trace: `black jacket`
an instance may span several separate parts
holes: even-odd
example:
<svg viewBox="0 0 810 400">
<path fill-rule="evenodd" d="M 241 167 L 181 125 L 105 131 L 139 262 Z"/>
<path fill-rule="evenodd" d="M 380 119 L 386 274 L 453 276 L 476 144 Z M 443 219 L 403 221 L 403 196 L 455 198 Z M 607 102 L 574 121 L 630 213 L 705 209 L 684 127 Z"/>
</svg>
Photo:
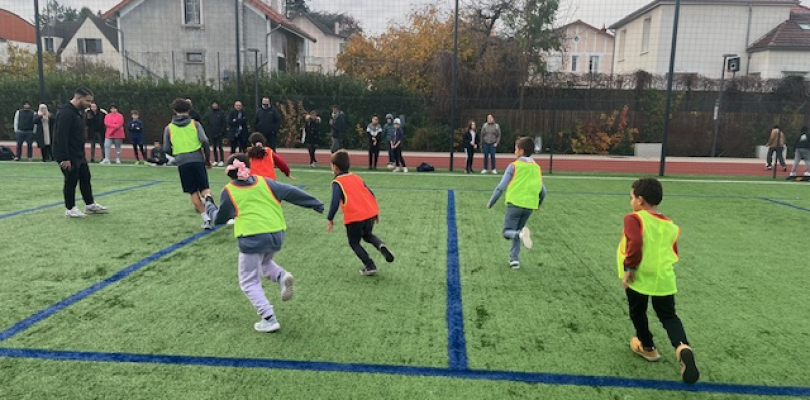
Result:
<svg viewBox="0 0 810 400">
<path fill-rule="evenodd" d="M 244 109 L 239 111 L 235 110 L 231 110 L 228 116 L 228 126 L 229 124 L 228 137 L 229 139 L 233 139 L 237 137 L 240 133 L 240 126 L 241 128 L 241 135 L 249 135 L 248 126 L 247 124 L 248 120 L 247 112 Z M 241 112 L 241 118 L 238 117 Z"/>
<path fill-rule="evenodd" d="M 319 144 L 320 127 L 321 123 L 320 118 L 316 119 L 310 119 L 306 121 L 305 126 L 306 137 L 304 142 L 307 144 Z"/>
<path fill-rule="evenodd" d="M 18 112 L 18 125 L 17 127 L 19 132 L 33 132 L 35 125 L 35 112 L 32 110 L 19 109 Z"/>
<path fill-rule="evenodd" d="M 35 126 L 35 141 L 37 142 L 37 146 L 41 148 L 45 145 L 45 139 L 43 125 L 43 118 L 38 114 L 34 116 Z M 49 143 L 53 144 L 53 139 L 55 132 L 56 115 L 51 115 L 48 121 L 50 138 L 49 139 Z"/>
<path fill-rule="evenodd" d="M 59 107 L 56 117 L 56 127 L 53 142 L 53 147 L 52 152 L 55 162 L 70 161 L 74 163 L 85 160 L 85 136 L 84 131 L 85 125 L 80 110 L 75 107 L 69 102 Z"/>
<path fill-rule="evenodd" d="M 810 133 L 808 132 L 801 132 L 795 144 L 795 148 L 798 149 L 810 149 Z"/>
<path fill-rule="evenodd" d="M 220 109 L 212 110 L 206 117 L 206 131 L 210 136 L 212 138 L 219 138 L 224 136 L 228 127 L 228 121 L 226 113 Z"/>
<path fill-rule="evenodd" d="M 189 111 L 189 115 L 192 119 L 197 121 L 198 122 L 202 123 L 202 118 L 200 114 L 196 109 L 193 109 Z"/>
<path fill-rule="evenodd" d="M 480 132 L 476 132 L 475 139 L 474 143 L 473 140 L 472 135 L 469 129 L 463 134 L 462 141 L 462 148 L 471 148 L 473 144 L 477 145 L 476 149 L 480 147 L 481 140 L 481 136 Z"/>
<path fill-rule="evenodd" d="M 333 119 L 332 117 L 331 124 L 333 129 L 332 136 L 337 139 L 343 139 L 345 135 L 346 123 L 346 118 L 345 113 L 341 110 Z"/>
<path fill-rule="evenodd" d="M 270 107 L 266 109 L 262 108 L 258 110 L 254 123 L 255 130 L 262 133 L 266 137 L 273 135 L 277 135 L 281 124 L 281 116 L 277 109 L 271 105 Z"/>
</svg>

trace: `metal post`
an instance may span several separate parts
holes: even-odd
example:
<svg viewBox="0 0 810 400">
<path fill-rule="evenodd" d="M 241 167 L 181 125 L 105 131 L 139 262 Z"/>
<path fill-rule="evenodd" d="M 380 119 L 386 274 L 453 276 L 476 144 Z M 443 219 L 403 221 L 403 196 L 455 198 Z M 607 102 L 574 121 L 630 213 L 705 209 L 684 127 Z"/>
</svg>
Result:
<svg viewBox="0 0 810 400">
<path fill-rule="evenodd" d="M 38 67 L 39 89 L 40 102 L 47 102 L 46 96 L 44 76 L 43 55 L 42 40 L 40 23 L 39 0 L 34 0 L 35 16 L 35 23 L 37 46 L 37 59 Z"/>
<path fill-rule="evenodd" d="M 241 81 L 242 77 L 241 72 L 241 62 L 240 31 L 239 4 L 239 0 L 234 0 L 235 10 L 235 21 L 236 43 L 235 41 L 236 49 L 236 72 L 237 76 L 236 83 L 236 88 L 237 96 L 236 100 L 241 101 L 242 97 L 241 88 Z"/>
<path fill-rule="evenodd" d="M 712 157 L 716 157 L 716 148 L 718 137 L 720 122 L 720 116 L 722 108 L 722 104 L 724 91 L 724 80 L 725 74 L 727 67 L 727 62 L 728 58 L 732 57 L 736 57 L 736 54 L 723 54 L 723 67 L 721 73 L 721 79 L 720 83 L 718 99 L 716 102 L 714 112 L 714 120 L 713 139 L 711 155 Z"/>
<path fill-rule="evenodd" d="M 663 177 L 665 173 L 666 154 L 667 150 L 669 127 L 673 80 L 674 76 L 674 70 L 679 22 L 681 0 L 676 0 L 675 6 L 670 58 L 669 71 L 667 83 L 667 93 L 665 105 L 664 120 L 661 154 L 660 158 L 659 175 Z"/>
<path fill-rule="evenodd" d="M 218 90 L 222 90 L 222 82 L 221 84 L 222 74 L 220 62 L 220 52 L 217 52 L 217 68 L 218 76 L 217 80 L 218 84 Z"/>
<path fill-rule="evenodd" d="M 260 107 L 259 102 L 259 96 L 258 71 L 259 67 L 258 56 L 261 50 L 254 48 L 248 48 L 247 50 L 254 53 L 255 64 L 254 77 L 254 91 L 255 89 L 254 97 L 255 111 L 257 114 Z"/>
<path fill-rule="evenodd" d="M 451 111 L 450 124 L 451 128 L 450 135 L 450 157 L 449 168 L 451 172 L 453 171 L 454 161 L 455 130 L 458 124 L 457 121 L 457 102 L 458 80 L 458 38 L 459 16 L 459 0 L 455 0 L 454 23 L 454 43 L 453 60 L 451 82 L 452 87 L 451 104 Z"/>
</svg>

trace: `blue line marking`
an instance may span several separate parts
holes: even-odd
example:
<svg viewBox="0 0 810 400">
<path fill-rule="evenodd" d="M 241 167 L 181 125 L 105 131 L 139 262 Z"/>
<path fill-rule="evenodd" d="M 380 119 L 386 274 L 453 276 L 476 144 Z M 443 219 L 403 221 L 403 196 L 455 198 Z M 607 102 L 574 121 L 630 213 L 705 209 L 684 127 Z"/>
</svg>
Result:
<svg viewBox="0 0 810 400">
<path fill-rule="evenodd" d="M 448 231 L 447 248 L 447 307 L 446 316 L 448 328 L 448 346 L 449 366 L 451 370 L 468 370 L 468 361 L 464 327 L 460 273 L 460 267 L 454 191 L 448 190 L 447 210 L 447 227 Z"/>
<path fill-rule="evenodd" d="M 799 206 L 793 204 L 787 203 L 773 199 L 769 198 L 760 198 L 761 200 L 788 207 L 803 211 L 810 212 L 810 209 Z"/>
<path fill-rule="evenodd" d="M 59 206 L 64 205 L 64 201 L 60 201 L 32 208 L 22 210 L 0 215 L 0 220 L 12 217 L 19 215 L 38 211 Z M 99 194 L 95 194 L 94 197 L 100 197 L 119 193 L 129 191 L 155 185 L 161 182 L 157 181 L 151 181 L 145 184 L 129 187 L 101 193 Z M 81 199 L 78 197 L 77 201 Z"/>
<path fill-rule="evenodd" d="M 17 323 L 4 331 L 0 332 L 0 342 L 4 341 L 28 329 L 35 324 L 81 300 L 105 288 L 110 285 L 123 279 L 152 262 L 157 260 L 223 227 L 219 226 L 213 229 L 200 232 L 181 241 L 148 256 L 109 277 L 54 304 L 41 311 L 40 311 Z"/>
<path fill-rule="evenodd" d="M 442 377 L 470 380 L 505 381 L 539 384 L 591 387 L 608 387 L 667 391 L 682 391 L 729 394 L 777 396 L 810 396 L 810 387 L 750 385 L 700 382 L 694 385 L 687 385 L 677 381 L 623 378 L 617 377 L 528 372 L 488 370 L 458 370 L 446 368 L 352 363 L 320 362 L 268 359 L 211 357 L 168 355 L 92 352 L 33 349 L 0 348 L 0 357 L 92 362 L 160 364 L 217 367 L 276 369 L 289 370 L 327 372 L 384 374 L 402 376 Z"/>
</svg>

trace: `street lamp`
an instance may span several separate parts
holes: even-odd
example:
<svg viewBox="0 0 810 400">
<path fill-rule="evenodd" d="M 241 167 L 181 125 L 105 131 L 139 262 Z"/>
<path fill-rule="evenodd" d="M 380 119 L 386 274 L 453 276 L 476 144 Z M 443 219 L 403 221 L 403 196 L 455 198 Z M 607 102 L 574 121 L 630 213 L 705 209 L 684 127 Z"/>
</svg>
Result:
<svg viewBox="0 0 810 400">
<path fill-rule="evenodd" d="M 720 118 L 720 113 L 722 105 L 723 96 L 724 92 L 724 82 L 725 74 L 727 67 L 727 62 L 729 58 L 733 58 L 737 57 L 737 54 L 723 54 L 723 67 L 721 73 L 721 80 L 719 90 L 718 100 L 716 102 L 714 112 L 714 127 L 712 148 L 711 155 L 712 157 L 716 157 L 716 150 L 718 134 L 719 130 Z"/>
<path fill-rule="evenodd" d="M 254 53 L 255 64 L 254 81 L 254 86 L 255 94 L 254 92 L 255 100 L 255 107 L 254 112 L 258 113 L 259 107 L 259 86 L 258 82 L 259 76 L 258 77 L 259 63 L 258 58 L 261 50 L 254 48 L 248 48 L 247 51 Z"/>
</svg>

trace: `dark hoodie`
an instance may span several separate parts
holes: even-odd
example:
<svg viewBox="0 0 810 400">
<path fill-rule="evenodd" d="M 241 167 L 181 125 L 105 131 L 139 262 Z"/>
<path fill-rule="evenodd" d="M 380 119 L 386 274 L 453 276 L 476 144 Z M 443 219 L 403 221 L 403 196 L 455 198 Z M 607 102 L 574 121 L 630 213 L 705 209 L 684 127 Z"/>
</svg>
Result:
<svg viewBox="0 0 810 400">
<path fill-rule="evenodd" d="M 193 119 L 187 114 L 173 116 L 172 124 L 181 127 L 187 126 L 192 120 L 196 125 L 198 138 L 202 145 L 203 152 L 192 152 L 188 153 L 174 154 L 170 138 L 170 132 L 168 124 L 164 130 L 163 147 L 166 153 L 175 157 L 175 163 L 179 166 L 195 162 L 209 162 L 210 158 L 210 151 L 208 139 L 203 128 L 200 123 Z"/>
<path fill-rule="evenodd" d="M 84 129 L 85 125 L 80 112 L 72 103 L 68 102 L 59 108 L 56 117 L 56 129 L 53 140 L 53 157 L 56 162 L 71 161 L 74 165 L 85 160 L 85 138 Z"/>
</svg>

